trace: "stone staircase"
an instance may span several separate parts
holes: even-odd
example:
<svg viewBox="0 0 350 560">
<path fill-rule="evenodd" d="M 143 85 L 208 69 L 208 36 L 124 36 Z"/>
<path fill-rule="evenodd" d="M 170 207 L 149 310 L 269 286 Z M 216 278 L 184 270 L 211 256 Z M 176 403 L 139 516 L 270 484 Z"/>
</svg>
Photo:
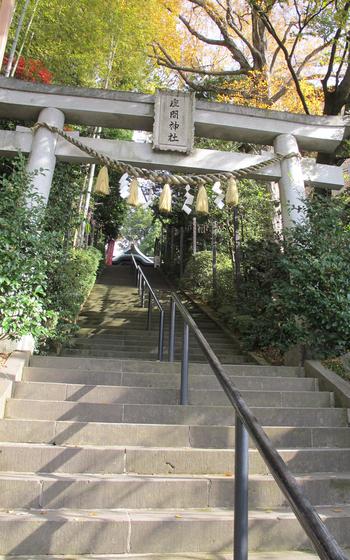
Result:
<svg viewBox="0 0 350 560">
<path fill-rule="evenodd" d="M 190 369 L 190 406 L 179 406 L 180 363 L 156 362 L 157 319 L 149 332 L 144 330 L 146 311 L 139 308 L 130 270 L 115 266 L 107 270 L 95 287 L 81 317 L 81 328 L 74 347 L 65 349 L 62 357 L 34 356 L 8 402 L 4 419 L 0 420 L 0 553 L 14 559 L 64 558 L 127 559 L 220 559 L 232 557 L 233 512 L 234 412 L 214 375 L 197 348 L 193 348 Z M 350 437 L 347 410 L 334 407 L 332 393 L 319 392 L 317 380 L 306 377 L 300 368 L 267 366 L 245 363 L 247 358 L 205 317 L 198 312 L 196 318 L 217 351 L 233 361 L 223 367 L 241 392 L 302 487 L 340 544 L 350 548 Z M 305 535 L 256 450 L 250 447 L 249 539 L 250 559 L 264 560 L 282 558 L 286 560 L 312 558 L 310 554 L 299 552 L 311 547 Z M 166 300 L 166 286 L 159 280 L 160 295 Z"/>
<path fill-rule="evenodd" d="M 147 319 L 147 307 L 141 309 L 140 302 L 134 282 L 134 275 L 130 268 L 125 266 L 107 268 L 99 281 L 95 286 L 91 295 L 80 316 L 80 330 L 77 337 L 71 340 L 71 348 L 65 348 L 61 355 L 68 356 L 80 356 L 113 357 L 131 359 L 157 359 L 158 313 L 157 308 L 153 307 L 153 319 L 150 331 L 145 330 Z M 190 303 L 189 309 L 201 329 L 205 332 L 209 342 L 220 359 L 222 363 L 246 363 L 250 361 L 248 357 L 243 355 L 237 345 L 222 332 L 218 332 L 217 325 L 207 317 L 197 308 Z M 169 287 L 165 281 L 160 277 L 159 272 L 151 268 L 145 268 L 146 273 L 166 311 L 165 330 L 165 344 L 167 348 L 168 333 Z M 206 361 L 195 339 L 191 333 L 190 357 L 191 361 L 200 362 Z M 182 324 L 178 320 L 176 342 L 177 352 L 174 358 L 181 359 Z"/>
</svg>

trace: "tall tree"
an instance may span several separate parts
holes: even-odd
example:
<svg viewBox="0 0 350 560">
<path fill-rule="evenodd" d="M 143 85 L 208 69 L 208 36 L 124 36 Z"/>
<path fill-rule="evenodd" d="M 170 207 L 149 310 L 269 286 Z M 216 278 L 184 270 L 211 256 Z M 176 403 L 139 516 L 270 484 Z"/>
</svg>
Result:
<svg viewBox="0 0 350 560">
<path fill-rule="evenodd" d="M 149 0 L 145 3 L 140 0 L 129 2 L 122 0 L 40 0 L 22 51 L 24 58 L 38 59 L 52 72 L 56 83 L 71 85 L 92 86 L 103 86 L 111 66 L 110 86 L 122 89 L 147 89 L 151 70 L 148 55 L 148 44 L 155 40 L 165 41 L 168 34 L 176 39 L 176 24 L 165 9 L 159 11 L 157 0 Z M 17 44 L 22 44 L 27 26 L 35 6 L 35 0 L 31 0 L 27 15 Z M 16 31 L 22 7 L 27 0 L 18 0 L 17 10 L 12 24 L 10 42 Z"/>
<path fill-rule="evenodd" d="M 7 43 L 8 35 L 11 22 L 15 5 L 15 0 L 0 0 L 0 68 L 1 68 L 3 61 L 4 56 Z"/>
<path fill-rule="evenodd" d="M 338 114 L 349 96 L 350 80 L 348 39 L 347 30 L 350 4 L 344 0 L 237 0 L 179 0 L 176 8 L 168 6 L 168 10 L 177 18 L 182 29 L 184 45 L 178 58 L 172 56 L 165 45 L 159 42 L 153 45 L 153 55 L 159 65 L 176 74 L 186 86 L 204 95 L 251 105 L 311 113 Z"/>
<path fill-rule="evenodd" d="M 349 15 L 350 2 L 346 0 L 309 0 L 305 2 L 294 0 L 291 6 L 294 12 L 294 19 L 297 25 L 292 47 L 289 49 L 284 38 L 278 33 L 270 16 L 270 12 L 264 1 L 258 0 L 250 0 L 250 3 L 256 11 L 262 23 L 283 54 L 290 75 L 305 112 L 311 113 L 307 98 L 302 90 L 300 82 L 300 74 L 294 66 L 294 54 L 299 45 L 310 39 L 317 39 L 320 43 L 319 47 L 323 53 L 322 58 L 313 62 L 313 68 L 307 67 L 308 79 L 321 80 L 324 99 L 323 114 L 328 115 L 338 115 L 349 101 L 350 89 Z"/>
</svg>

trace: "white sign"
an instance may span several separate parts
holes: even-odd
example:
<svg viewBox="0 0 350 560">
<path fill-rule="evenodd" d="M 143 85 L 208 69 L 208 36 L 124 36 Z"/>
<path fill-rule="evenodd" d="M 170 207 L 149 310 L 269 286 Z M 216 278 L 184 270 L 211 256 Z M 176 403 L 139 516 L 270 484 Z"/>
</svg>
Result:
<svg viewBox="0 0 350 560">
<path fill-rule="evenodd" d="M 153 149 L 164 151 L 176 151 L 189 154 L 193 150 L 194 130 L 194 111 L 195 97 L 194 93 L 181 92 L 175 91 L 157 91 L 155 103 L 155 115 L 153 135 Z"/>
</svg>

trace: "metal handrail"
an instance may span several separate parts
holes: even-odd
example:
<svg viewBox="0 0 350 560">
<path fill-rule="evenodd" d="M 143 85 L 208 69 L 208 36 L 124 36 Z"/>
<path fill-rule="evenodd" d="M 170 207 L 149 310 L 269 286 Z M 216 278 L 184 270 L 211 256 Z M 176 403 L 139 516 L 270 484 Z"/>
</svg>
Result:
<svg viewBox="0 0 350 560">
<path fill-rule="evenodd" d="M 153 300 L 160 312 L 159 325 L 158 348 L 158 357 L 159 361 L 163 361 L 164 335 L 164 317 L 165 315 L 163 307 L 150 284 L 141 267 L 136 262 L 134 255 L 131 254 L 132 262 L 135 268 L 135 277 L 136 283 L 141 300 L 141 306 L 144 307 L 145 299 L 145 289 L 148 289 L 148 301 L 147 324 L 147 330 L 150 330 L 152 318 L 152 302 Z"/>
<path fill-rule="evenodd" d="M 188 355 L 189 327 L 192 330 L 211 367 L 235 410 L 236 415 L 235 432 L 235 472 L 234 533 L 234 560 L 247 560 L 248 556 L 248 479 L 249 433 L 261 455 L 300 523 L 322 560 L 346 560 L 346 556 L 333 536 L 329 531 L 310 502 L 303 493 L 294 477 L 266 434 L 262 427 L 231 380 L 226 374 L 219 360 L 206 339 L 190 314 L 174 292 L 171 292 L 171 309 L 169 343 L 169 361 L 174 361 L 175 333 L 175 322 L 176 308 L 180 313 L 184 321 L 183 350 L 181 372 L 181 404 L 188 404 Z"/>
</svg>

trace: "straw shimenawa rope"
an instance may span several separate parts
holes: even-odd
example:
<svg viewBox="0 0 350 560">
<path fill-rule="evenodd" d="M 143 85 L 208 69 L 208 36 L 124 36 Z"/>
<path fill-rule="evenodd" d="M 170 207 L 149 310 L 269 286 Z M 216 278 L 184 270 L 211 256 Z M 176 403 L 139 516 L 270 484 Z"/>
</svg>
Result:
<svg viewBox="0 0 350 560">
<path fill-rule="evenodd" d="M 83 143 L 75 137 L 68 134 L 61 129 L 43 122 L 37 122 L 32 129 L 34 132 L 40 128 L 45 128 L 51 132 L 57 134 L 73 145 L 97 160 L 102 164 L 123 173 L 127 173 L 132 177 L 148 179 L 156 183 L 164 184 L 197 186 L 218 181 L 227 181 L 231 178 L 241 179 L 246 177 L 253 172 L 290 158 L 296 157 L 301 158 L 300 154 L 295 152 L 285 155 L 277 154 L 270 159 L 248 167 L 230 172 L 199 174 L 186 174 L 180 175 L 162 171 L 141 168 L 113 159 L 108 156 L 97 151 Z"/>
</svg>

